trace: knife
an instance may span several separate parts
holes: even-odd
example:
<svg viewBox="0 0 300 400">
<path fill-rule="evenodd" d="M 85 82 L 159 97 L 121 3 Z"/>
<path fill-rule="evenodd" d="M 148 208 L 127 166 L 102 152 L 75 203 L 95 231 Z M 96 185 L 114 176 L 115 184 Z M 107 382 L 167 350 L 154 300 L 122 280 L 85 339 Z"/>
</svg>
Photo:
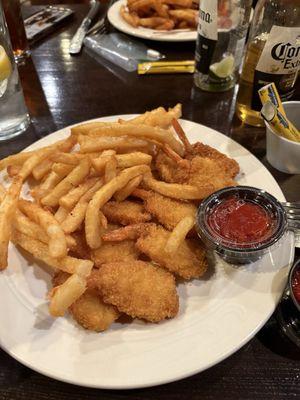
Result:
<svg viewBox="0 0 300 400">
<path fill-rule="evenodd" d="M 88 13 L 77 30 L 71 41 L 69 49 L 69 52 L 71 55 L 78 54 L 81 50 L 84 38 L 86 35 L 88 31 L 92 21 L 99 9 L 100 5 L 99 1 L 97 0 L 92 0 L 91 3 L 91 7 Z"/>
</svg>

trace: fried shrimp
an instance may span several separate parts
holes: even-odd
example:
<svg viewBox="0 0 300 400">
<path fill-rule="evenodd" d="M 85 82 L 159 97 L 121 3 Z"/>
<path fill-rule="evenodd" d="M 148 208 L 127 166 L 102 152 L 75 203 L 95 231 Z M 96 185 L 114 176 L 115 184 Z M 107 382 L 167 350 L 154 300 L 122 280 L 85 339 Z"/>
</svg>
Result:
<svg viewBox="0 0 300 400">
<path fill-rule="evenodd" d="M 135 261 L 130 263 L 120 262 L 104 264 L 97 272 L 94 277 L 94 281 L 102 296 L 105 302 L 113 305 L 117 307 L 119 311 L 127 314 L 134 318 L 144 319 L 151 322 L 158 322 L 167 318 L 172 318 L 178 313 L 179 305 L 179 301 L 174 278 L 170 273 L 149 263 L 141 261 Z"/>
</svg>

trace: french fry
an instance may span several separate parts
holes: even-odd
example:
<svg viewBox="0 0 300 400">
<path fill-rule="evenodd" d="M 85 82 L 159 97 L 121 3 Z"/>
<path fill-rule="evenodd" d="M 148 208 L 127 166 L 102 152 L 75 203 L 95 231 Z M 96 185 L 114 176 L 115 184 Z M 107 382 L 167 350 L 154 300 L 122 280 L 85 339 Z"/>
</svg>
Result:
<svg viewBox="0 0 300 400">
<path fill-rule="evenodd" d="M 43 181 L 40 186 L 40 189 L 46 191 L 53 189 L 63 178 L 53 171 L 51 171 L 46 177 Z"/>
<path fill-rule="evenodd" d="M 77 153 L 56 153 L 51 156 L 51 160 L 56 163 L 61 163 L 70 165 L 74 165 L 74 166 L 78 165 L 81 159 L 85 156 Z"/>
<path fill-rule="evenodd" d="M 123 201 L 132 194 L 132 193 L 140 184 L 143 178 L 143 175 L 139 175 L 141 176 L 138 176 L 129 181 L 128 184 L 114 194 L 114 198 L 119 202 Z"/>
<path fill-rule="evenodd" d="M 134 152 L 126 154 L 116 154 L 116 158 L 119 169 L 123 169 L 137 165 L 145 164 L 150 165 L 152 160 L 152 156 L 148 154 L 140 152 Z M 106 163 L 108 162 L 109 158 L 108 156 L 102 156 L 92 159 L 91 162 L 96 171 L 101 174 L 104 173 Z"/>
<path fill-rule="evenodd" d="M 76 139 L 75 135 L 71 136 L 66 139 L 63 139 L 49 146 L 39 149 L 32 151 L 24 152 L 15 154 L 7 157 L 1 160 L 0 161 L 0 171 L 7 167 L 9 165 L 17 165 L 21 166 L 30 158 L 34 155 L 41 154 L 39 153 L 44 153 L 46 150 L 51 149 L 63 151 L 67 151 L 67 149 L 71 149 L 74 145 L 76 143 Z"/>
<path fill-rule="evenodd" d="M 53 268 L 58 269 L 71 274 L 75 273 L 83 277 L 89 276 L 93 266 L 93 262 L 89 260 L 80 259 L 73 257 L 67 256 L 59 258 L 54 258 L 50 256 L 48 250 L 48 246 L 40 241 L 32 238 L 22 233 L 15 229 L 12 236 L 12 242 L 20 246 L 25 250 L 29 252 L 32 256 L 39 260 L 44 262 Z"/>
<path fill-rule="evenodd" d="M 85 292 L 87 283 L 85 278 L 81 277 L 76 274 L 73 274 L 62 284 L 52 289 L 50 293 L 50 301 L 49 310 L 51 315 L 55 317 L 63 316 L 64 314 L 71 305 Z"/>
<path fill-rule="evenodd" d="M 171 254 L 175 253 L 178 248 L 183 241 L 184 241 L 186 236 L 193 227 L 195 222 L 193 217 L 189 216 L 186 216 L 179 222 L 173 230 L 165 246 L 165 251 L 170 254 Z"/>
<path fill-rule="evenodd" d="M 120 9 L 120 13 L 123 19 L 130 25 L 136 28 L 139 26 L 139 18 L 137 14 L 132 12 L 130 13 L 127 11 L 124 5 L 122 5 Z"/>
<path fill-rule="evenodd" d="M 73 208 L 79 200 L 90 188 L 94 186 L 98 179 L 99 178 L 93 177 L 95 178 L 90 178 L 85 181 L 78 186 L 70 190 L 69 192 L 59 199 L 59 205 L 64 208 L 69 210 Z"/>
<path fill-rule="evenodd" d="M 93 249 L 98 248 L 101 244 L 101 234 L 102 232 L 99 220 L 94 217 L 105 203 L 114 195 L 114 193 L 122 188 L 132 179 L 139 175 L 149 172 L 150 168 L 144 165 L 129 168 L 124 170 L 115 178 L 106 184 L 96 192 L 92 199 L 89 203 L 86 211 L 85 222 L 85 228 L 86 240 L 89 247 Z"/>
<path fill-rule="evenodd" d="M 105 168 L 107 163 L 110 159 L 110 156 L 102 156 L 101 154 L 101 156 L 97 158 L 93 158 L 91 161 L 93 167 L 99 174 L 103 174 L 105 172 Z"/>
<path fill-rule="evenodd" d="M 49 242 L 49 237 L 42 227 L 31 220 L 26 216 L 18 209 L 17 209 L 14 216 L 13 223 L 14 228 L 20 232 L 34 239 L 39 240 L 43 243 L 48 244 Z M 76 245 L 76 241 L 71 235 L 66 235 L 66 239 L 68 248 L 74 248 Z"/>
<path fill-rule="evenodd" d="M 214 190 L 213 185 L 208 184 L 202 187 L 198 187 L 186 184 L 167 183 L 162 181 L 159 181 L 153 178 L 151 174 L 147 174 L 143 176 L 143 181 L 147 188 L 155 191 L 165 196 L 177 199 L 186 200 L 201 200 L 211 194 Z"/>
<path fill-rule="evenodd" d="M 42 197 L 43 197 L 52 189 L 63 179 L 53 171 L 51 171 L 45 178 L 43 182 L 38 186 L 34 187 L 30 192 L 31 196 L 37 201 L 39 202 Z"/>
<path fill-rule="evenodd" d="M 63 207 L 64 206 L 59 206 L 57 210 L 54 215 L 54 218 L 61 224 L 65 219 L 68 215 L 69 212 L 68 209 Z"/>
<path fill-rule="evenodd" d="M 0 203 L 3 201 L 6 194 L 6 191 L 2 184 L 0 182 Z"/>
<path fill-rule="evenodd" d="M 120 137 L 125 136 L 148 140 L 151 142 L 163 144 L 167 144 L 181 156 L 185 153 L 182 145 L 169 130 L 165 130 L 160 128 L 146 125 L 134 125 L 134 127 L 130 124 L 116 124 L 111 123 L 103 127 L 96 128 L 90 131 L 87 137 L 83 136 L 79 136 L 78 140 L 81 146 L 81 150 L 85 152 L 98 150 L 96 145 L 92 146 L 93 140 L 96 144 L 98 140 L 99 146 L 103 143 L 110 143 L 105 137 L 114 137 L 116 141 Z"/>
<path fill-rule="evenodd" d="M 72 211 L 70 212 L 62 223 L 61 226 L 65 233 L 71 233 L 79 229 L 85 218 L 86 210 L 89 202 L 92 198 L 95 193 L 103 186 L 103 182 L 100 178 L 80 199 Z"/>
<path fill-rule="evenodd" d="M 87 122 L 89 123 L 79 124 L 71 128 L 71 132 L 74 136 L 78 137 L 78 135 L 84 135 L 89 133 L 91 129 L 97 128 L 100 126 L 104 126 L 108 123 L 106 122 Z"/>
<path fill-rule="evenodd" d="M 22 166 L 14 165 L 8 165 L 7 168 L 7 172 L 9 176 L 10 177 L 12 178 L 16 176 L 20 173 L 21 167 Z"/>
<path fill-rule="evenodd" d="M 67 216 L 61 224 L 61 226 L 65 233 L 70 233 L 74 232 L 79 229 L 81 225 L 85 218 L 88 203 L 83 201 L 82 202 L 78 202 L 76 206 L 74 208 Z"/>
<path fill-rule="evenodd" d="M 198 12 L 197 10 L 189 9 L 179 9 L 177 10 L 169 10 L 169 14 L 170 16 L 175 18 L 179 21 L 185 21 L 187 22 L 189 26 L 196 27 L 197 25 L 197 18 Z"/>
<path fill-rule="evenodd" d="M 169 30 L 174 28 L 174 21 L 173 21 L 168 18 L 164 18 L 156 16 L 152 16 L 154 17 L 140 18 L 139 21 L 139 25 L 144 27 L 147 28 L 165 30 Z M 165 24 L 168 22 L 167 26 Z"/>
<path fill-rule="evenodd" d="M 52 166 L 52 171 L 54 172 L 63 179 L 66 176 L 74 169 L 74 165 L 67 164 L 61 163 L 54 163 Z"/>
<path fill-rule="evenodd" d="M 115 156 L 113 155 L 114 156 L 110 156 L 108 161 L 105 166 L 104 177 L 104 182 L 107 183 L 117 176 L 117 160 Z"/>
<path fill-rule="evenodd" d="M 25 161 L 19 173 L 19 177 L 20 175 L 24 181 L 32 172 L 34 168 L 45 160 L 48 156 L 56 150 L 52 148 L 48 148 L 50 149 L 47 149 L 42 152 L 37 153 L 33 155 Z"/>
<path fill-rule="evenodd" d="M 104 150 L 101 154 L 101 156 L 105 157 L 106 156 L 112 156 L 116 155 L 116 151 L 114 150 Z"/>
<path fill-rule="evenodd" d="M 12 224 L 13 216 L 15 212 L 22 185 L 22 180 L 20 177 L 16 177 L 13 181 L 5 195 L 0 205 L 0 270 L 4 270 L 7 266 L 8 246 L 11 235 Z"/>
<path fill-rule="evenodd" d="M 109 149 L 111 148 L 124 151 L 125 150 L 133 149 L 138 148 L 148 148 L 148 142 L 144 140 L 132 138 L 124 137 L 119 137 L 103 136 L 99 137 L 79 136 L 78 140 L 80 144 L 80 151 L 83 153 L 87 153 Z"/>
<path fill-rule="evenodd" d="M 145 164 L 146 165 L 150 165 L 152 160 L 152 156 L 151 155 L 140 152 L 131 152 L 133 153 L 124 154 L 120 154 L 116 155 L 116 157 L 118 164 L 118 168 L 123 169 L 128 168 L 133 166 Z"/>
<path fill-rule="evenodd" d="M 57 184 L 53 190 L 41 199 L 41 203 L 46 206 L 53 207 L 57 206 L 60 198 L 68 192 L 72 187 L 76 186 L 82 182 L 88 174 L 90 169 L 90 160 L 87 158 L 83 158 L 79 165 L 74 168 L 62 181 Z"/>
<path fill-rule="evenodd" d="M 35 167 L 33 168 L 32 173 L 34 179 L 39 180 L 41 179 L 47 174 L 51 171 L 51 169 L 53 162 L 51 159 L 45 159 L 39 164 Z"/>
<path fill-rule="evenodd" d="M 19 174 L 22 178 L 24 180 L 30 175 L 35 167 L 41 163 L 48 157 L 59 149 L 62 148 L 69 148 L 73 147 L 74 143 L 74 139 L 75 138 L 71 137 L 57 145 L 49 146 L 48 148 L 42 149 L 34 154 L 29 158 L 25 161 Z"/>
<path fill-rule="evenodd" d="M 18 205 L 21 211 L 27 215 L 31 220 L 37 223 L 44 229 L 47 234 L 49 238 L 49 252 L 50 256 L 55 257 L 64 257 L 67 253 L 67 247 L 66 238 L 64 233 L 61 227 L 58 222 L 53 215 L 36 204 L 25 200 L 19 200 Z"/>
<path fill-rule="evenodd" d="M 17 209 L 14 216 L 13 221 L 13 225 L 15 229 L 16 229 L 23 234 L 24 234 L 32 238 L 39 240 L 45 244 L 48 244 L 49 240 L 49 237 L 46 232 L 40 225 L 35 222 L 34 222 L 25 215 L 18 209 Z"/>
<path fill-rule="evenodd" d="M 163 129 L 167 129 L 171 126 L 173 118 L 177 119 L 181 117 L 182 113 L 181 104 L 177 104 L 174 108 L 170 108 L 167 112 L 162 106 L 156 109 L 145 113 L 141 115 L 130 120 L 124 121 L 119 121 L 122 123 L 128 123 L 137 125 L 142 124 L 146 125 L 159 127 Z"/>
<path fill-rule="evenodd" d="M 163 4 L 166 4 L 179 7 L 188 9 L 192 8 L 193 2 L 193 0 L 161 0 Z"/>
</svg>

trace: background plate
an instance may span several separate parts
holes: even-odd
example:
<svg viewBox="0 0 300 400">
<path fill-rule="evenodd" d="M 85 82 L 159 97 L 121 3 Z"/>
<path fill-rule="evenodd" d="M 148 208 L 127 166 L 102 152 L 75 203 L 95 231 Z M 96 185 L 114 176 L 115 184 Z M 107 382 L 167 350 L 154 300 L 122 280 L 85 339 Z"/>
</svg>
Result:
<svg viewBox="0 0 300 400">
<path fill-rule="evenodd" d="M 109 10 L 107 15 L 110 23 L 117 29 L 132 36 L 145 39 L 157 41 L 178 42 L 195 41 L 197 37 L 197 31 L 189 31 L 183 32 L 169 31 L 173 33 L 159 33 L 155 30 L 141 27 L 135 28 L 130 25 L 121 17 L 120 13 L 120 9 L 122 5 L 126 5 L 127 1 L 125 0 L 119 0 L 113 4 Z"/>
<path fill-rule="evenodd" d="M 9 268 L 0 274 L 0 346 L 16 359 L 30 368 L 53 378 L 83 386 L 119 389 L 145 387 L 174 381 L 197 373 L 219 362 L 237 350 L 255 335 L 273 312 L 284 288 L 289 266 L 294 256 L 294 236 L 289 233 L 276 249 L 258 262 L 237 268 L 218 260 L 210 268 L 206 278 L 179 285 L 180 305 L 179 315 L 174 319 L 157 324 L 149 324 L 139 321 L 128 324 L 114 323 L 112 328 L 103 333 L 89 332 L 81 328 L 69 317 L 53 319 L 49 315 L 45 297 L 50 285 L 50 277 L 45 266 L 41 268 L 34 266 L 35 262 L 24 253 L 11 245 L 9 252 Z M 266 190 L 283 202 L 284 197 L 277 183 L 268 171 L 251 153 L 229 138 L 214 130 L 182 119 L 183 128 L 192 142 L 200 140 L 235 158 L 239 162 L 241 169 L 239 184 L 255 186 Z M 69 134 L 69 127 L 49 135 L 27 148 L 35 149 L 52 143 Z M 130 117 L 125 115 L 98 119 L 108 121 Z"/>
</svg>

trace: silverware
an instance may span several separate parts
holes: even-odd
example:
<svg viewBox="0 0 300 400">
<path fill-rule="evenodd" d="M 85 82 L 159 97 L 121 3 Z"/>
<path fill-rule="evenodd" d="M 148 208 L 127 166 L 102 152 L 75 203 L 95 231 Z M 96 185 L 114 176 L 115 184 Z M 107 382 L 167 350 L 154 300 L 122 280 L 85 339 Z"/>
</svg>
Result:
<svg viewBox="0 0 300 400">
<path fill-rule="evenodd" d="M 77 30 L 74 36 L 71 41 L 69 49 L 69 53 L 73 55 L 74 54 L 78 54 L 81 50 L 84 38 L 86 35 L 88 31 L 92 21 L 99 9 L 100 5 L 100 3 L 96 0 L 91 0 L 90 5 L 91 3 L 91 7 L 87 15 L 82 22 L 80 26 Z"/>
<path fill-rule="evenodd" d="M 295 237 L 295 247 L 300 247 L 300 202 L 282 202 L 282 206 L 283 206 L 286 213 L 287 218 L 288 222 L 288 227 L 292 230 L 294 231 Z"/>
<path fill-rule="evenodd" d="M 107 26 L 108 20 L 107 15 L 110 8 L 115 2 L 117 0 L 110 0 L 105 13 L 103 17 L 96 23 L 91 27 L 87 33 L 87 35 L 94 35 L 99 33 L 103 34 L 107 33 Z"/>
</svg>

